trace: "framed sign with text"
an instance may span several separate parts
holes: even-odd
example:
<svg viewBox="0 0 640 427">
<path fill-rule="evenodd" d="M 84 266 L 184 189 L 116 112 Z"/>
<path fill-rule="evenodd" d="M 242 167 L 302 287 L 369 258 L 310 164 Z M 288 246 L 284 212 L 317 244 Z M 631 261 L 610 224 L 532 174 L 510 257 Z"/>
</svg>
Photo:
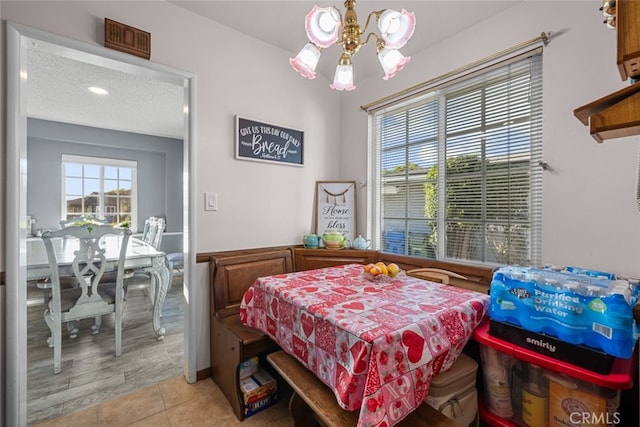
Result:
<svg viewBox="0 0 640 427">
<path fill-rule="evenodd" d="M 235 159 L 269 162 L 298 166 L 303 166 L 303 142 L 304 132 L 298 130 L 261 122 L 236 115 Z"/>
<path fill-rule="evenodd" d="M 332 231 L 336 231 L 340 232 L 349 240 L 353 240 L 356 235 L 356 185 L 355 181 L 318 181 L 316 184 L 316 234 L 322 236 L 325 232 Z"/>
</svg>

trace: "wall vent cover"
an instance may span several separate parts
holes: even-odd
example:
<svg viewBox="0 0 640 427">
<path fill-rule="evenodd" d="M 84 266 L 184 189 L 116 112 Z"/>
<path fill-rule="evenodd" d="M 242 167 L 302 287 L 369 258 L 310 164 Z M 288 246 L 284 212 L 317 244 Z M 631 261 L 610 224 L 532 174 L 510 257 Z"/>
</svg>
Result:
<svg viewBox="0 0 640 427">
<path fill-rule="evenodd" d="M 146 59 L 150 59 L 151 47 L 151 33 L 105 18 L 104 29 L 104 43 L 105 47 L 142 57 Z"/>
</svg>

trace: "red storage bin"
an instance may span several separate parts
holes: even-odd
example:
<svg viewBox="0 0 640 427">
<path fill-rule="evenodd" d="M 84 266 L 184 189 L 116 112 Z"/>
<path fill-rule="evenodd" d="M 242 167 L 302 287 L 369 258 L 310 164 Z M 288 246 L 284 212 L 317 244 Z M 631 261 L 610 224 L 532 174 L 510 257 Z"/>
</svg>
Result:
<svg viewBox="0 0 640 427">
<path fill-rule="evenodd" d="M 585 369 L 518 346 L 500 339 L 489 334 L 489 321 L 479 325 L 474 334 L 474 339 L 479 343 L 483 369 L 484 391 L 479 403 L 479 418 L 488 425 L 501 427 L 522 426 L 558 427 L 566 425 L 585 425 L 604 426 L 618 421 L 622 418 L 618 410 L 622 390 L 632 389 L 635 369 L 634 361 L 637 357 L 626 359 L 614 359 L 610 374 L 603 374 Z M 531 382 L 522 372 L 535 372 L 536 382 Z M 533 384 L 538 384 L 538 388 L 531 388 Z"/>
</svg>

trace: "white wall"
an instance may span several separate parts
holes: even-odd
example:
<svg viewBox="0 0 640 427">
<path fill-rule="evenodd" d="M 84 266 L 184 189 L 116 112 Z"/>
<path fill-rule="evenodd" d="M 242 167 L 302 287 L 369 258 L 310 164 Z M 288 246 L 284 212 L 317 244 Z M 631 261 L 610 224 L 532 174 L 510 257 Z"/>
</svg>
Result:
<svg viewBox="0 0 640 427">
<path fill-rule="evenodd" d="M 312 81 L 301 78 L 289 66 L 288 59 L 292 54 L 241 34 L 165 2 L 53 2 L 8 2 L 2 1 L 2 19 L 11 21 L 77 40 L 100 45 L 102 41 L 102 27 L 105 17 L 149 31 L 152 38 L 151 61 L 194 73 L 196 77 L 196 129 L 193 141 L 196 157 L 194 181 L 197 195 L 195 235 L 197 253 L 231 249 L 301 243 L 301 236 L 312 230 L 315 180 L 339 180 L 339 163 L 333 160 L 340 147 L 339 93 L 327 89 L 328 82 L 320 76 Z M 234 160 L 234 118 L 235 114 L 304 131 L 304 167 L 299 167 Z M 205 265 L 198 265 L 194 275 L 196 294 L 190 297 L 198 309 L 198 349 L 196 369 L 206 369 L 209 365 L 208 273 Z M 218 192 L 219 208 L 217 212 L 204 212 L 204 191 Z M 4 259 L 0 260 L 0 271 L 5 271 Z M 0 246 L 4 249 L 4 238 L 0 236 Z M 4 165 L 0 174 L 4 183 Z"/>
<path fill-rule="evenodd" d="M 195 73 L 197 81 L 195 152 L 196 226 L 197 252 L 297 243 L 312 228 L 314 181 L 338 179 L 367 181 L 367 117 L 360 106 L 537 36 L 542 31 L 562 32 L 544 50 L 544 158 L 555 171 L 544 173 L 544 262 L 585 266 L 639 276 L 640 215 L 636 209 L 635 192 L 638 136 L 597 144 L 572 113 L 574 109 L 623 87 L 615 63 L 615 33 L 603 26 L 598 1 L 526 1 L 413 57 L 410 65 L 388 83 L 376 77 L 358 83 L 356 91 L 341 94 L 327 89 L 328 82 L 320 76 L 311 82 L 298 76 L 290 69 L 287 59 L 290 54 L 163 2 L 2 2 L 1 15 L 5 19 L 85 42 L 100 44 L 104 16 L 149 31 L 152 35 L 152 61 Z M 233 118 L 235 114 L 305 130 L 305 164 L 303 168 L 233 160 Z M 197 293 L 194 297 L 199 314 L 197 370 L 208 367 L 208 273 L 205 265 L 198 265 L 195 274 Z M 358 190 L 358 232 L 365 234 L 367 200 L 363 188 Z M 203 212 L 203 191 L 218 191 L 219 212 Z M 4 238 L 0 236 L 0 271 L 4 271 Z M 414 37 L 430 30 L 419 26 Z M 0 207 L 0 225 L 5 207 L 4 198 Z M 4 113 L 0 127 L 4 139 Z M 4 188 L 4 162 L 0 180 Z"/>
<path fill-rule="evenodd" d="M 600 145 L 590 136 L 589 129 L 573 116 L 573 110 L 626 86 L 617 71 L 615 31 L 605 29 L 598 2 L 590 1 L 529 1 L 521 3 L 427 50 L 413 56 L 407 67 L 387 83 L 377 76 L 357 83 L 358 89 L 342 97 L 342 120 L 341 179 L 367 180 L 367 115 L 359 107 L 398 91 L 439 76 L 550 31 L 558 34 L 543 51 L 544 108 L 543 113 L 544 159 L 554 170 L 544 174 L 543 263 L 560 265 L 575 265 L 640 276 L 640 219 L 635 197 L 639 137 L 632 137 L 609 140 Z M 358 224 L 365 224 L 367 201 L 361 196 L 358 201 Z M 420 32 L 428 32 L 429 28 L 420 27 L 420 17 L 414 37 L 420 37 Z"/>
</svg>

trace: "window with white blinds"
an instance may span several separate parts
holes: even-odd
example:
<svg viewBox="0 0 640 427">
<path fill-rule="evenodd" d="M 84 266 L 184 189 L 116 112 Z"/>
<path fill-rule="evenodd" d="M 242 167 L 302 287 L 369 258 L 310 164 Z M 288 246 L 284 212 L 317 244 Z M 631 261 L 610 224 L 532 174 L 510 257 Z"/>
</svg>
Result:
<svg viewBox="0 0 640 427">
<path fill-rule="evenodd" d="M 538 265 L 541 259 L 542 181 L 542 64 L 541 51 L 497 64 L 488 69 L 434 88 L 406 102 L 370 113 L 373 194 L 371 219 L 377 243 L 381 251 L 452 261 L 457 260 L 490 264 L 517 264 Z"/>
</svg>

